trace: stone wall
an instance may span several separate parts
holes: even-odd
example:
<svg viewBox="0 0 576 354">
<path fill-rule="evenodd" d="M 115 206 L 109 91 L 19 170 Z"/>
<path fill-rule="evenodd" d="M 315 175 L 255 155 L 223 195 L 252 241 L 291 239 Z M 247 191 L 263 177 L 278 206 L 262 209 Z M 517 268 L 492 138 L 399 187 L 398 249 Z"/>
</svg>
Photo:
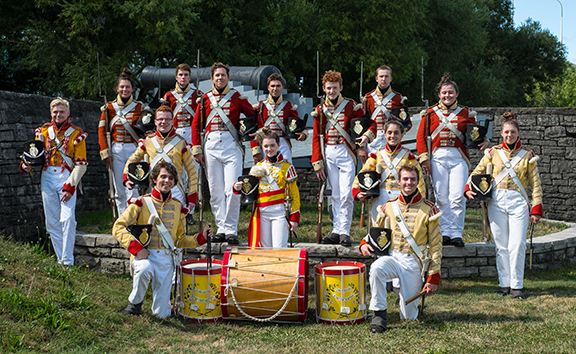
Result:
<svg viewBox="0 0 576 354">
<path fill-rule="evenodd" d="M 472 277 L 495 278 L 497 274 L 495 259 L 495 244 L 474 243 L 462 248 L 451 246 L 443 246 L 443 251 L 441 275 L 443 279 L 465 278 Z M 116 239 L 109 235 L 81 234 L 76 238 L 75 257 L 75 264 L 99 271 L 118 273 L 129 272 L 129 253 L 120 246 Z M 532 270 L 543 270 L 556 268 L 563 264 L 576 262 L 576 224 L 571 224 L 569 228 L 558 233 L 534 238 L 533 261 Z M 314 266 L 319 263 L 333 261 L 358 261 L 370 266 L 375 258 L 361 255 L 356 244 L 349 248 L 338 245 L 322 245 L 306 243 L 296 243 L 295 248 L 306 248 L 309 252 L 311 281 L 313 284 Z M 206 258 L 206 245 L 201 247 L 188 250 L 183 259 L 198 258 Z M 228 244 L 213 244 L 212 253 L 214 259 L 222 259 Z M 529 265 L 529 249 L 526 253 L 526 269 Z M 247 247 L 247 242 L 241 242 L 240 247 Z"/>
<path fill-rule="evenodd" d="M 31 177 L 20 172 L 18 168 L 22 151 L 23 143 L 28 140 L 34 139 L 34 132 L 36 128 L 51 120 L 49 106 L 53 97 L 17 93 L 4 91 L 0 91 L 0 195 L 2 195 L 0 226 L 0 230 L 12 235 L 19 240 L 35 239 L 45 234 L 43 209 L 40 190 L 40 173 L 37 169 Z M 70 99 L 70 105 L 71 117 L 74 124 L 82 128 L 88 135 L 87 139 L 88 167 L 87 172 L 82 180 L 83 194 L 78 194 L 77 205 L 77 213 L 103 210 L 109 206 L 107 199 L 107 174 L 104 163 L 100 160 L 97 129 L 100 116 L 100 109 L 101 103 Z"/>
</svg>

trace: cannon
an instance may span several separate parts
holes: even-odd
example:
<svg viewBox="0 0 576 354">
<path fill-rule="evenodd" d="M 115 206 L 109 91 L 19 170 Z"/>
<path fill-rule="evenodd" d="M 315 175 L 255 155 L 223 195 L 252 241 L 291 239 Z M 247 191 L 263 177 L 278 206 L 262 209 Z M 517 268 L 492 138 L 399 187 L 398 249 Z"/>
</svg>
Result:
<svg viewBox="0 0 576 354">
<path fill-rule="evenodd" d="M 281 74 L 280 70 L 276 67 L 271 65 L 266 65 L 259 67 L 230 67 L 230 81 L 239 81 L 243 85 L 249 85 L 255 89 L 259 87 L 262 90 L 267 94 L 267 78 L 273 73 L 277 73 Z M 143 69 L 140 80 L 145 89 L 148 90 L 159 87 L 161 85 L 160 89 L 165 90 L 173 89 L 176 83 L 174 68 L 159 68 L 152 66 L 148 66 Z M 199 81 L 211 80 L 211 67 L 197 69 L 191 68 L 191 82 L 195 83 L 198 75 Z M 260 77 L 260 85 L 257 84 Z"/>
</svg>

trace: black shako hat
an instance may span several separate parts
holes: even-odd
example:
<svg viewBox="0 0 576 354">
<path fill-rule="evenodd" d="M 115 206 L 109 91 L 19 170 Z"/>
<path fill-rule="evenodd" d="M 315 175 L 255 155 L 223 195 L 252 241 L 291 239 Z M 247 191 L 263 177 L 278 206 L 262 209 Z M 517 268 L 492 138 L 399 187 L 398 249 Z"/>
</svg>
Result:
<svg viewBox="0 0 576 354">
<path fill-rule="evenodd" d="M 387 228 L 371 227 L 367 236 L 367 242 L 374 250 L 373 254 L 377 256 L 384 256 L 389 254 L 389 250 L 391 242 L 391 238 L 392 230 Z"/>
<path fill-rule="evenodd" d="M 243 175 L 238 177 L 238 181 L 244 183 L 241 190 L 241 205 L 248 205 L 253 203 L 257 200 L 258 196 L 259 179 L 255 176 L 249 175 Z"/>
<path fill-rule="evenodd" d="M 487 133 L 487 128 L 483 126 L 469 123 L 466 129 L 464 145 L 471 149 L 479 149 L 479 145 L 484 142 L 484 139 Z"/>
<path fill-rule="evenodd" d="M 132 224 L 134 225 L 129 225 L 127 226 L 127 230 L 141 243 L 143 247 L 145 247 L 150 243 L 151 237 L 152 225 L 148 224 L 141 225 L 137 224 Z"/>
<path fill-rule="evenodd" d="M 491 199 L 491 196 L 493 188 L 492 183 L 492 179 L 491 175 L 487 174 L 481 174 L 477 175 L 471 175 L 470 188 L 472 192 L 477 193 L 474 197 L 475 200 L 484 200 Z"/>
<path fill-rule="evenodd" d="M 128 165 L 128 173 L 127 175 L 129 180 L 134 183 L 133 188 L 136 189 L 148 189 L 150 184 L 149 181 L 150 167 L 148 163 L 144 162 L 135 162 Z"/>
<path fill-rule="evenodd" d="M 31 140 L 23 143 L 23 153 L 22 157 L 24 161 L 34 166 L 43 166 L 45 161 L 45 151 L 43 142 L 39 140 Z"/>
<path fill-rule="evenodd" d="M 290 117 L 288 121 L 287 132 L 287 136 L 292 139 L 297 139 L 298 137 L 297 133 L 301 133 L 306 130 L 306 125 L 308 117 L 308 114 L 305 114 L 304 118 L 302 119 L 295 117 Z"/>
<path fill-rule="evenodd" d="M 378 173 L 375 171 L 365 171 L 367 172 L 362 172 L 357 175 L 359 185 L 359 189 L 363 192 L 367 193 L 370 196 L 376 197 L 380 195 L 380 181 Z"/>
</svg>

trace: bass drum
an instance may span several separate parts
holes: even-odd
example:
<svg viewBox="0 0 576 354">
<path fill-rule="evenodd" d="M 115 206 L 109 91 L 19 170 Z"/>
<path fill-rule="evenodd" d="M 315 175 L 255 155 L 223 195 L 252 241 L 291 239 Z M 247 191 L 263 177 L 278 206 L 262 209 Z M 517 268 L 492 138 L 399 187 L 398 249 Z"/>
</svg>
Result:
<svg viewBox="0 0 576 354">
<path fill-rule="evenodd" d="M 223 260 L 221 287 L 221 302 L 223 319 L 250 320 L 261 322 L 303 322 L 307 319 L 308 303 L 308 254 L 306 249 L 280 248 L 263 248 L 243 249 L 234 247 L 226 250 Z"/>
</svg>

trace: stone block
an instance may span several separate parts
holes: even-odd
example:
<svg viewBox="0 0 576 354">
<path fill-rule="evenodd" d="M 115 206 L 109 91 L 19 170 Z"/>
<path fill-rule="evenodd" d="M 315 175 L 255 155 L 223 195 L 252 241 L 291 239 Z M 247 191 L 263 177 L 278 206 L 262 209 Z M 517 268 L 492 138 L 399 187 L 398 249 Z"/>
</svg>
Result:
<svg viewBox="0 0 576 354">
<path fill-rule="evenodd" d="M 491 244 L 478 244 L 476 247 L 477 256 L 487 257 L 491 257 L 496 255 L 496 250 L 495 246 L 492 242 Z"/>
<path fill-rule="evenodd" d="M 465 258 L 442 258 L 441 262 L 441 266 L 450 269 L 456 267 L 464 267 L 466 262 L 465 263 Z"/>
<path fill-rule="evenodd" d="M 545 129 L 544 134 L 544 138 L 549 139 L 564 137 L 566 136 L 566 131 L 565 127 L 556 125 L 546 128 Z"/>
<path fill-rule="evenodd" d="M 565 250 L 567 246 L 567 244 L 566 240 L 557 240 L 552 242 L 552 248 L 554 251 L 559 250 Z"/>
<path fill-rule="evenodd" d="M 537 240 L 540 238 L 534 238 L 533 241 L 533 248 L 534 246 L 533 253 L 535 254 L 540 253 L 544 253 L 552 251 L 552 242 L 538 242 L 541 240 Z"/>
<path fill-rule="evenodd" d="M 566 246 L 569 247 L 576 247 L 576 237 L 568 237 L 564 240 L 566 240 Z M 576 230 L 570 229 L 566 230 L 569 231 L 576 232 Z"/>
<path fill-rule="evenodd" d="M 553 252 L 553 256 L 555 261 L 562 261 L 566 258 L 566 254 L 565 249 L 561 249 L 563 250 L 558 250 Z"/>
<path fill-rule="evenodd" d="M 108 247 L 112 248 L 119 247 L 120 245 L 117 239 L 110 235 L 102 235 L 98 237 L 97 236 L 95 246 L 98 247 Z"/>
<path fill-rule="evenodd" d="M 558 146 L 569 147 L 574 147 L 575 145 L 575 139 L 573 138 L 559 138 L 558 141 Z"/>
<path fill-rule="evenodd" d="M 337 256 L 343 258 L 354 258 L 363 259 L 371 257 L 362 255 L 358 248 L 358 245 L 352 245 L 351 247 L 347 247 L 339 246 L 336 249 Z"/>
<path fill-rule="evenodd" d="M 126 261 L 113 258 L 101 258 L 100 264 L 101 270 L 104 273 L 123 273 L 126 271 L 125 266 L 125 262 Z"/>
<path fill-rule="evenodd" d="M 473 243 L 472 245 L 468 245 L 464 247 L 460 248 L 452 246 L 443 246 L 442 251 L 443 258 L 458 257 L 472 257 L 476 256 L 476 248 Z"/>
<path fill-rule="evenodd" d="M 497 269 L 496 267 L 492 265 L 493 266 L 481 266 L 477 269 L 479 269 L 479 276 L 485 278 L 492 278 L 497 277 Z"/>
<path fill-rule="evenodd" d="M 441 268 L 441 272 L 440 270 L 441 275 L 441 279 L 446 279 L 450 278 L 449 274 L 449 270 L 446 268 Z"/>
<path fill-rule="evenodd" d="M 473 276 L 478 276 L 479 272 L 477 267 L 456 267 L 450 269 L 450 278 L 465 278 Z"/>
<path fill-rule="evenodd" d="M 552 252 L 548 252 L 544 253 L 539 253 L 533 254 L 533 263 L 540 263 L 540 264 L 549 262 L 553 261 L 554 257 Z"/>
<path fill-rule="evenodd" d="M 493 257 L 488 257 L 488 265 L 493 266 L 497 265 L 496 264 L 496 258 L 495 256 Z"/>
<path fill-rule="evenodd" d="M 122 248 L 114 248 L 110 250 L 110 255 L 112 258 L 123 259 L 130 258 L 131 254 L 126 250 Z"/>
<path fill-rule="evenodd" d="M 538 115 L 537 120 L 537 126 L 541 127 L 548 126 L 555 126 L 559 125 L 560 121 L 558 116 L 544 115 Z"/>
<path fill-rule="evenodd" d="M 468 257 L 470 258 L 466 258 L 466 263 L 465 261 L 467 267 L 470 266 L 484 266 L 488 264 L 488 258 L 486 257 Z"/>
<path fill-rule="evenodd" d="M 572 247 L 566 249 L 566 257 L 569 258 L 574 257 L 576 253 L 576 248 Z"/>
<path fill-rule="evenodd" d="M 92 270 L 99 270 L 100 263 L 100 259 L 92 256 L 79 256 L 75 257 L 75 265 L 79 267 L 87 267 Z"/>
<path fill-rule="evenodd" d="M 86 247 L 82 247 L 76 246 L 74 248 L 74 256 L 88 255 L 89 253 L 87 248 Z"/>
<path fill-rule="evenodd" d="M 299 248 L 304 248 L 308 249 L 308 253 L 309 257 L 336 257 L 338 254 L 337 247 L 345 248 L 339 245 L 330 245 L 310 244 L 306 244 L 305 243 L 294 245 Z"/>
<path fill-rule="evenodd" d="M 100 257 L 109 257 L 111 252 L 110 250 L 112 250 L 110 248 L 100 247 L 94 247 L 92 248 L 88 248 L 88 250 L 93 256 Z"/>
<path fill-rule="evenodd" d="M 97 236 L 90 234 L 83 234 L 77 233 L 75 241 L 76 246 L 95 247 L 95 241 Z"/>
</svg>

